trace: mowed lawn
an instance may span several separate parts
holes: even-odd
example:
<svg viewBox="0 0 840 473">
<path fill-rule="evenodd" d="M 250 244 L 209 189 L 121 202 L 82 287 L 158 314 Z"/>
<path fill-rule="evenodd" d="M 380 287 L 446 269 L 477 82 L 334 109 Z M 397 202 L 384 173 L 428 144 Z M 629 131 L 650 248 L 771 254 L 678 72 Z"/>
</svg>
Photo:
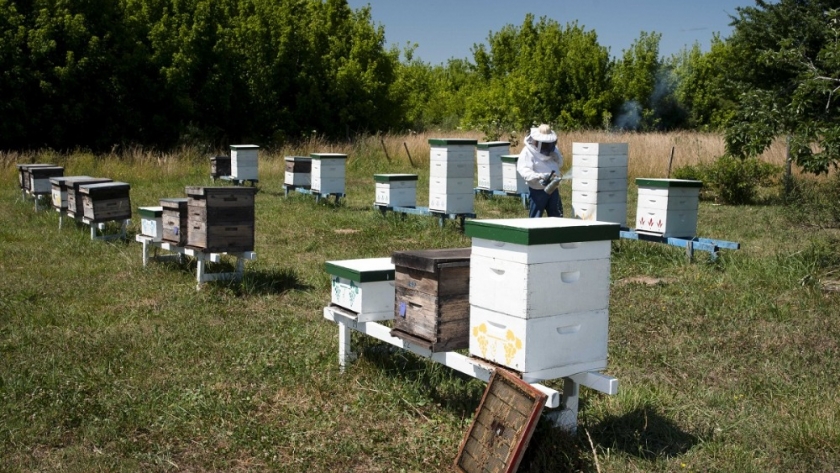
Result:
<svg viewBox="0 0 840 473">
<path fill-rule="evenodd" d="M 163 197 L 184 197 L 184 186 L 211 185 L 207 155 L 193 151 L 170 155 L 93 156 L 85 153 L 5 156 L 0 174 L 0 471 L 193 471 L 422 472 L 449 471 L 486 385 L 358 334 L 352 339 L 361 356 L 342 374 L 337 367 L 337 327 L 322 317 L 330 298 L 326 260 L 390 256 L 396 250 L 467 247 L 470 243 L 455 224 L 426 217 L 382 215 L 372 209 L 375 173 L 419 173 L 418 204 L 428 197 L 428 162 L 421 143 L 409 147 L 416 169 L 393 141 L 386 159 L 378 141 L 342 148 L 261 152 L 259 192 L 256 197 L 256 260 L 248 262 L 242 283 L 211 283 L 196 291 L 194 262 L 141 264 L 138 215 L 133 216 L 128 242 L 91 241 L 87 228 L 66 222 L 60 230 L 56 211 L 35 212 L 32 203 L 22 201 L 14 163 L 21 159 L 63 164 L 66 175 L 100 176 L 131 183 L 132 207 L 154 205 Z M 837 471 L 840 463 L 840 232 L 778 202 L 778 189 L 767 189 L 761 205 L 729 206 L 703 200 L 699 213 L 698 236 L 741 242 L 742 250 L 722 252 L 716 260 L 699 251 L 690 262 L 680 248 L 627 240 L 612 243 L 609 362 L 606 372 L 620 380 L 619 394 L 608 396 L 583 388 L 577 437 L 540 422 L 519 471 L 781 471 L 790 472 Z M 349 154 L 346 200 L 338 206 L 295 193 L 283 196 L 283 155 L 335 150 Z M 475 199 L 478 218 L 526 217 L 527 213 L 517 198 Z M 658 152 L 658 165 L 645 169 L 645 177 L 664 177 L 668 153 Z M 635 187 L 630 179 L 628 217 L 635 216 Z M 571 213 L 569 184 L 562 184 L 565 212 Z M 210 269 L 229 270 L 233 261 L 226 260 Z M 561 391 L 561 380 L 545 383 Z"/>
</svg>

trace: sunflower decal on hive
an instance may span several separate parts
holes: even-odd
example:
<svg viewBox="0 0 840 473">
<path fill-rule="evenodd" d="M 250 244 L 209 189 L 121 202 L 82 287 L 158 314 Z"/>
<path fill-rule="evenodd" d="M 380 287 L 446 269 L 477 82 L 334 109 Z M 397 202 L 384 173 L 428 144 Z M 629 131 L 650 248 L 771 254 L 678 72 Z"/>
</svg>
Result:
<svg viewBox="0 0 840 473">
<path fill-rule="evenodd" d="M 482 323 L 472 329 L 472 336 L 476 339 L 482 358 L 497 358 L 492 356 L 488 357 L 488 353 L 492 354 L 499 353 L 499 349 L 503 350 L 505 362 L 505 365 L 511 367 L 511 364 L 517 352 L 522 349 L 523 345 L 522 340 L 509 328 L 505 333 L 504 338 L 490 333 L 486 323 Z"/>
</svg>

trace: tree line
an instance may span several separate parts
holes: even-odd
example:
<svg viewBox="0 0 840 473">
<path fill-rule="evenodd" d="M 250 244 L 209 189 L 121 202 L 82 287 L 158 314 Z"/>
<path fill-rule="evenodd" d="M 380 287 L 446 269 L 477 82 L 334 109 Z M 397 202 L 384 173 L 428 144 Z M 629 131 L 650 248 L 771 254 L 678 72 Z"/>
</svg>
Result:
<svg viewBox="0 0 840 473">
<path fill-rule="evenodd" d="M 792 154 L 808 171 L 823 172 L 836 162 L 840 147 L 837 100 L 840 83 L 840 0 L 756 0 L 754 6 L 740 7 L 732 18 L 733 32 L 729 38 L 714 37 L 705 53 L 697 43 L 668 58 L 659 55 L 660 34 L 646 31 L 616 57 L 598 42 L 597 33 L 578 24 L 527 15 L 519 25 L 509 24 L 472 47 L 471 56 L 434 66 L 415 57 L 415 45 L 386 47 L 384 26 L 373 23 L 369 6 L 353 10 L 344 0 L 0 0 L 0 149 L 71 148 L 107 149 L 124 143 L 164 148 L 194 141 L 218 145 L 249 141 L 272 145 L 316 134 L 336 139 L 370 132 L 463 128 L 483 130 L 491 138 L 547 121 L 560 129 L 616 129 L 646 131 L 683 129 L 725 131 L 729 150 L 736 155 L 755 155 L 782 133 L 791 137 Z"/>
</svg>

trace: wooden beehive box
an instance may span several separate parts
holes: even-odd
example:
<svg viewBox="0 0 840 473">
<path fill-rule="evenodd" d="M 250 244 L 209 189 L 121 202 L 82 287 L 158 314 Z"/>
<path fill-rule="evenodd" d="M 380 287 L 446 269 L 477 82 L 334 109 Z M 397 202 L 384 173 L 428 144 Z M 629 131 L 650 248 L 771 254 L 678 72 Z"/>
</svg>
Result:
<svg viewBox="0 0 840 473">
<path fill-rule="evenodd" d="M 231 175 L 231 157 L 224 155 L 219 155 L 210 158 L 211 166 L 211 177 L 215 179 Z"/>
<path fill-rule="evenodd" d="M 296 156 L 287 156 L 284 158 L 285 164 L 285 169 L 284 184 L 288 186 L 307 188 L 311 187 L 312 171 L 312 159 L 308 157 Z"/>
<path fill-rule="evenodd" d="M 425 347 L 434 352 L 451 351 L 469 347 L 469 306 L 470 248 L 428 250 L 395 252 L 392 256 L 396 275 L 395 313 L 392 335 Z"/>
<path fill-rule="evenodd" d="M 331 279 L 331 303 L 356 313 L 358 322 L 389 320 L 394 317 L 395 289 L 395 268 L 389 257 L 347 260 L 327 261 L 324 266 Z"/>
<path fill-rule="evenodd" d="M 82 176 L 69 178 L 64 181 L 67 191 L 67 206 L 66 210 L 68 215 L 73 218 L 80 218 L 84 216 L 84 207 L 83 198 L 80 192 L 80 186 L 86 184 L 107 183 L 113 181 L 108 178 L 101 178 Z"/>
<path fill-rule="evenodd" d="M 162 222 L 163 206 L 147 206 L 138 208 L 138 214 L 141 220 L 141 234 L 145 236 L 150 237 L 155 241 L 162 241 L 163 226 Z"/>
<path fill-rule="evenodd" d="M 240 145 L 230 145 L 231 155 L 231 176 L 236 179 L 243 180 L 258 180 L 258 154 L 259 146 L 251 144 L 242 144 Z"/>
<path fill-rule="evenodd" d="M 418 179 L 418 175 L 414 174 L 374 174 L 375 188 L 375 204 L 396 207 L 416 207 L 416 187 Z"/>
<path fill-rule="evenodd" d="M 505 370 L 496 369 L 491 376 L 479 406 L 476 411 L 473 422 L 462 440 L 455 462 L 455 470 L 460 473 L 511 473 L 516 472 L 543 410 L 547 398 L 545 394 Z"/>
<path fill-rule="evenodd" d="M 51 194 L 52 188 L 50 181 L 51 178 L 64 176 L 64 168 L 60 166 L 38 166 L 40 167 L 28 168 L 28 174 L 30 179 L 29 192 L 34 195 L 44 195 Z"/>
<path fill-rule="evenodd" d="M 82 198 L 83 204 L 83 215 L 85 219 L 93 223 L 130 219 L 132 214 L 130 199 L 130 184 L 122 182 L 107 182 L 103 183 L 87 183 L 79 186 L 79 194 Z"/>
<path fill-rule="evenodd" d="M 51 191 L 51 202 L 53 207 L 58 211 L 63 211 L 67 209 L 68 201 L 68 181 L 75 179 L 90 179 L 90 176 L 64 176 L 60 177 L 55 177 L 50 179 Z"/>
<path fill-rule="evenodd" d="M 666 237 L 688 237 L 693 238 L 696 234 L 699 204 L 699 193 L 703 182 L 694 180 L 637 178 L 638 194 L 636 221 L 636 230 L 656 234 Z"/>
<path fill-rule="evenodd" d="M 476 158 L 477 170 L 477 187 L 490 190 L 502 190 L 503 186 L 502 164 L 501 157 L 510 151 L 510 142 L 497 142 L 486 142 L 477 144 Z"/>
<path fill-rule="evenodd" d="M 188 198 L 161 198 L 160 205 L 162 209 L 162 240 L 180 246 L 186 246 L 189 225 L 188 222 Z"/>
<path fill-rule="evenodd" d="M 28 191 L 30 190 L 30 181 L 29 170 L 34 168 L 41 167 L 54 167 L 54 164 L 40 164 L 29 163 L 25 164 L 17 164 L 19 175 L 19 184 L 21 189 Z"/>
<path fill-rule="evenodd" d="M 209 252 L 237 252 L 254 251 L 255 197 L 256 189 L 252 187 L 186 187 L 188 198 L 188 223 L 187 246 L 196 248 Z"/>
<path fill-rule="evenodd" d="M 502 190 L 506 192 L 511 192 L 519 194 L 529 193 L 529 190 L 527 184 L 517 171 L 518 155 L 501 155 L 502 167 Z"/>
</svg>

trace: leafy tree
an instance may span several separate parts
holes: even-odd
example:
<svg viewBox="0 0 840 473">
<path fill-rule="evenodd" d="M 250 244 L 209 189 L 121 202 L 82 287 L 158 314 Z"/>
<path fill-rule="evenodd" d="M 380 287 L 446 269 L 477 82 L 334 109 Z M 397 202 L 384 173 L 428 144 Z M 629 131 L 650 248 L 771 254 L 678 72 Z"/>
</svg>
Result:
<svg viewBox="0 0 840 473">
<path fill-rule="evenodd" d="M 712 39 L 710 51 L 704 54 L 700 49 L 700 45 L 696 43 L 689 49 L 684 49 L 672 58 L 669 64 L 678 80 L 674 93 L 677 100 L 688 113 L 686 124 L 688 128 L 704 130 L 704 131 L 719 130 L 732 114 L 735 108 L 732 87 L 728 87 L 725 75 L 730 47 L 716 34 Z"/>
<path fill-rule="evenodd" d="M 668 85 L 667 81 L 668 77 L 663 68 L 659 56 L 659 43 L 662 35 L 655 33 L 650 33 L 642 31 L 630 48 L 623 51 L 622 58 L 616 62 L 611 75 L 613 92 L 621 100 L 613 111 L 615 126 L 620 129 L 637 130 L 647 130 L 656 128 L 660 123 L 655 111 L 656 102 L 663 96 Z"/>
<path fill-rule="evenodd" d="M 791 156 L 806 171 L 819 174 L 837 166 L 840 159 L 840 116 L 838 112 L 838 92 L 840 85 L 840 14 L 837 0 L 781 0 L 777 3 L 756 0 L 756 6 L 739 8 L 733 21 L 734 31 L 728 42 L 733 52 L 727 74 L 739 93 L 737 110 L 725 128 L 728 152 L 740 156 L 759 155 L 777 135 L 790 135 Z"/>
</svg>

